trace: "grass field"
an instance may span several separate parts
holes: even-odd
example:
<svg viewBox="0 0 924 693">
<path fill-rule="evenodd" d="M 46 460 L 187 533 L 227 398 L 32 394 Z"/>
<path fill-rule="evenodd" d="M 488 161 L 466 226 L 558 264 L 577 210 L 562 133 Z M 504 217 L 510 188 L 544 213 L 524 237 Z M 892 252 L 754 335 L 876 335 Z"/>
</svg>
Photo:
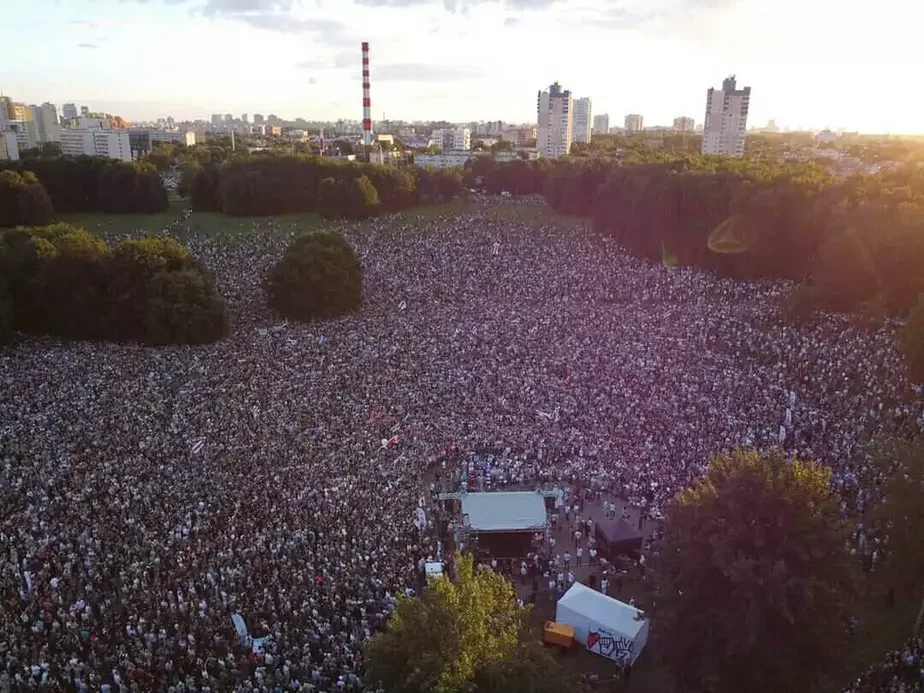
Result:
<svg viewBox="0 0 924 693">
<path fill-rule="evenodd" d="M 135 232 L 158 233 L 175 221 L 183 226 L 209 235 L 230 236 L 246 233 L 257 222 L 263 225 L 268 217 L 232 217 L 212 212 L 194 212 L 189 220 L 183 221 L 184 202 L 172 203 L 163 213 L 147 214 L 123 214 L 81 213 L 59 215 L 57 220 L 84 228 L 92 233 L 109 235 Z M 590 220 L 560 215 L 544 205 L 484 205 L 479 203 L 462 201 L 447 204 L 418 207 L 385 217 L 413 226 L 426 224 L 437 219 L 454 217 L 464 214 L 479 212 L 490 218 L 533 226 L 555 224 L 580 228 L 590 228 Z M 327 222 L 314 214 L 292 214 L 272 218 L 278 226 L 287 229 L 293 224 L 304 230 L 324 225 L 335 225 L 339 222 Z"/>
<path fill-rule="evenodd" d="M 92 233 L 105 234 L 130 233 L 140 231 L 148 233 L 157 233 L 168 227 L 173 221 L 179 221 L 183 226 L 209 235 L 224 236 L 232 236 L 247 233 L 253 226 L 255 221 L 263 225 L 267 222 L 268 217 L 233 217 L 213 212 L 196 212 L 187 220 L 183 222 L 182 205 L 171 205 L 165 212 L 153 214 L 111 214 L 83 213 L 59 215 L 58 220 L 83 228 Z M 316 214 L 294 214 L 272 218 L 277 226 L 288 229 L 292 223 L 304 230 L 316 227 L 324 222 Z"/>
</svg>

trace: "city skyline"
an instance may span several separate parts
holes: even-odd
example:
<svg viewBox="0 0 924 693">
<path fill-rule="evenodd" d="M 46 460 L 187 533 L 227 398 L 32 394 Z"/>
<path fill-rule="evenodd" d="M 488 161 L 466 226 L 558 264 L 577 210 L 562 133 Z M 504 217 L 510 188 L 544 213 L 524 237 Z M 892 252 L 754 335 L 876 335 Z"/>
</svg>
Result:
<svg viewBox="0 0 924 693">
<path fill-rule="evenodd" d="M 646 125 L 668 125 L 681 113 L 703 122 L 705 88 L 732 73 L 755 90 L 749 121 L 757 126 L 774 119 L 781 128 L 842 129 L 876 133 L 924 133 L 924 97 L 909 87 L 923 60 L 914 50 L 913 31 L 924 9 L 894 0 L 883 0 L 876 13 L 826 0 L 813 3 L 779 0 L 771 11 L 755 0 L 661 0 L 642 4 L 636 0 L 344 0 L 335 4 L 318 0 L 101 0 L 89 4 L 36 0 L 10 18 L 12 30 L 0 48 L 0 90 L 18 101 L 84 104 L 137 121 L 172 116 L 179 120 L 208 119 L 211 113 L 275 113 L 288 120 L 361 120 L 361 41 L 370 41 L 372 120 L 418 120 L 535 122 L 535 93 L 557 80 L 575 94 L 591 98 L 596 113 L 608 113 L 618 123 L 626 113 L 644 114 Z M 866 97 L 859 84 L 890 94 L 888 102 Z M 897 24 L 890 5 L 904 17 Z M 859 64 L 844 64 L 845 55 Z"/>
</svg>

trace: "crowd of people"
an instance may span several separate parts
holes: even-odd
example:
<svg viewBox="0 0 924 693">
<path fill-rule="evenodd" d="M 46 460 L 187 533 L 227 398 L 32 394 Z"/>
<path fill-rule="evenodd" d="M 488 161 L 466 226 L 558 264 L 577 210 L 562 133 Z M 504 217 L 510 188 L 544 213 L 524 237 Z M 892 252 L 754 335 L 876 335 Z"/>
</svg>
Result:
<svg viewBox="0 0 924 693">
<path fill-rule="evenodd" d="M 418 564 L 435 550 L 432 523 L 421 532 L 414 524 L 418 505 L 431 506 L 429 486 L 447 451 L 497 450 L 483 472 L 499 484 L 556 483 L 580 487 L 597 498 L 624 498 L 656 515 L 668 499 L 703 473 L 711 454 L 737 446 L 780 447 L 831 466 L 847 515 L 863 507 L 874 470 L 863 463 L 862 447 L 878 435 L 911 435 L 922 429 L 922 404 L 906 380 L 894 325 L 868 332 L 834 315 L 797 328 L 784 322 L 780 307 L 789 287 L 777 282 L 739 283 L 684 269 L 668 270 L 629 257 L 611 242 L 587 232 L 521 223 L 477 212 L 428 220 L 383 219 L 344 228 L 364 264 L 366 299 L 359 314 L 305 326 L 281 322 L 266 309 L 259 281 L 299 230 L 284 222 L 249 222 L 223 237 L 196 232 L 194 213 L 175 229 L 197 257 L 214 270 L 232 316 L 232 335 L 206 346 L 157 348 L 24 338 L 0 353 L 0 690 L 149 691 L 365 691 L 361 644 L 386 621 L 397 597 L 419 586 Z"/>
<path fill-rule="evenodd" d="M 848 688 L 844 693 L 922 693 L 924 689 L 924 637 L 916 637 L 908 640 L 902 648 L 888 653 L 882 662 L 878 663 L 865 672 L 856 683 Z"/>
</svg>

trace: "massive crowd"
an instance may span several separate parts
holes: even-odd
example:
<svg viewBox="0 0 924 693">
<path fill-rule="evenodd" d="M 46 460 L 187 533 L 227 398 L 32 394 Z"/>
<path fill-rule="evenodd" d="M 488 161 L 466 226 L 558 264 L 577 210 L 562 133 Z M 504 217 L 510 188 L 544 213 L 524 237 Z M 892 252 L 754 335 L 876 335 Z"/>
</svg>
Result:
<svg viewBox="0 0 924 693">
<path fill-rule="evenodd" d="M 419 532 L 412 520 L 444 451 L 499 450 L 486 473 L 506 483 L 562 482 L 648 506 L 654 516 L 667 499 L 702 473 L 711 454 L 739 444 L 783 448 L 830 465 L 847 514 L 863 507 L 873 472 L 862 462 L 861 447 L 879 433 L 909 435 L 922 429 L 922 407 L 905 381 L 894 325 L 870 333 L 832 315 L 803 328 L 786 325 L 779 308 L 787 287 L 777 282 L 738 283 L 687 270 L 669 270 L 631 259 L 611 243 L 589 233 L 515 223 L 476 213 L 416 223 L 382 219 L 345 231 L 365 263 L 366 302 L 361 313 L 312 326 L 281 323 L 264 307 L 259 280 L 297 232 L 286 223 L 252 223 L 223 238 L 196 233 L 194 213 L 182 238 L 215 272 L 232 314 L 233 334 L 219 344 L 162 349 L 26 338 L 0 353 L 0 690 L 69 688 L 76 691 L 363 690 L 361 643 L 385 621 L 397 595 L 418 587 L 417 565 L 434 550 L 432 529 Z M 259 645 L 253 649 L 240 638 L 244 627 Z"/>
</svg>

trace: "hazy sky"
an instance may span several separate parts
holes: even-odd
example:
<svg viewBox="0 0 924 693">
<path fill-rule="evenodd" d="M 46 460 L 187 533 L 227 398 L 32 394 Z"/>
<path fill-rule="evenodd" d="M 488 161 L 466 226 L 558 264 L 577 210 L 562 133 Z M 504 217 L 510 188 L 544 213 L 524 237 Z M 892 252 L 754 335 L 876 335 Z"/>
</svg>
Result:
<svg viewBox="0 0 924 693">
<path fill-rule="evenodd" d="M 752 89 L 750 125 L 764 125 L 770 117 L 789 127 L 842 127 L 870 132 L 924 132 L 924 95 L 919 31 L 924 19 L 924 2 L 915 0 L 617 0 L 27 0 L 3 15 L 4 32 L 0 47 L 0 90 L 19 101 L 84 104 L 137 120 L 169 115 L 181 118 L 207 118 L 211 112 L 258 113 L 312 119 L 361 118 L 361 40 L 370 41 L 373 119 L 418 119 L 535 121 L 536 91 L 557 80 L 577 97 L 591 96 L 595 114 L 607 112 L 615 125 L 629 112 L 643 113 L 646 124 L 669 124 L 674 116 L 689 115 L 702 122 L 706 90 L 731 72 Z"/>
</svg>

